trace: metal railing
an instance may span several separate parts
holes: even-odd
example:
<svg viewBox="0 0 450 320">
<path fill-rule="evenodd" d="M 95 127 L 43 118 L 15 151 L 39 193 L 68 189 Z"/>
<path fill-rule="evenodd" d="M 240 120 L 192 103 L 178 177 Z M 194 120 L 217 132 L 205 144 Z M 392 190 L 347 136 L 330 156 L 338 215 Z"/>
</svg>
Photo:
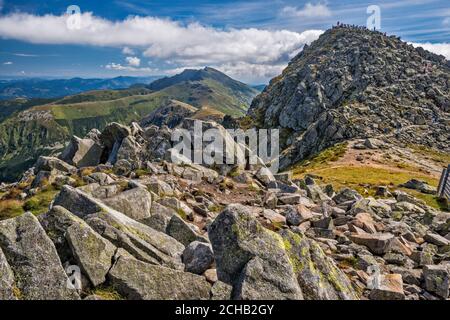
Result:
<svg viewBox="0 0 450 320">
<path fill-rule="evenodd" d="M 441 176 L 438 188 L 438 194 L 437 192 L 438 197 L 447 199 L 448 201 L 450 198 L 450 165 L 448 165 L 448 167 L 443 169 L 442 176 Z"/>
</svg>

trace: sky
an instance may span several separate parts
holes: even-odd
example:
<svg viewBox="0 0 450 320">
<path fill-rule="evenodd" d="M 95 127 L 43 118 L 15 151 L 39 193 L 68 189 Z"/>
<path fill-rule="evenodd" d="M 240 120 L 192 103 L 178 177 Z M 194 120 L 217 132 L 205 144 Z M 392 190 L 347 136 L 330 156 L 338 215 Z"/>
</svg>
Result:
<svg viewBox="0 0 450 320">
<path fill-rule="evenodd" d="M 0 78 L 15 77 L 44 77 L 48 78 L 93 77 L 172 75 L 180 72 L 186 68 L 214 67 L 241 81 L 254 84 L 266 83 L 284 69 L 291 58 L 338 21 L 350 24 L 365 25 L 372 12 L 366 12 L 371 4 L 380 8 L 380 25 L 381 31 L 400 36 L 404 40 L 450 58 L 450 0 L 422 0 L 372 1 L 354 0 L 329 1 L 255 0 L 221 1 L 193 0 L 119 0 L 103 1 L 81 0 L 53 0 L 41 1 L 19 0 L 0 0 Z"/>
</svg>

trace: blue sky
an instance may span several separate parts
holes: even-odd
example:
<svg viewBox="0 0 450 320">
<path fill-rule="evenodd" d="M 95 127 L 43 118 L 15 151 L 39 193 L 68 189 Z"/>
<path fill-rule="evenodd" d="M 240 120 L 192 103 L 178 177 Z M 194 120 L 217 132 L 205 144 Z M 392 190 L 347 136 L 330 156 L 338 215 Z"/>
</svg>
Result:
<svg viewBox="0 0 450 320">
<path fill-rule="evenodd" d="M 365 26 L 368 15 L 366 11 L 369 5 L 378 5 L 381 10 L 381 30 L 391 34 L 396 34 L 406 41 L 423 45 L 427 49 L 444 55 L 450 60 L 450 0 L 347 1 L 300 1 L 282 0 L 268 1 L 256 0 L 236 1 L 176 0 L 121 0 L 109 1 L 75 0 L 32 1 L 26 0 L 0 0 L 0 77 L 14 76 L 35 77 L 111 77 L 121 75 L 139 76 L 173 74 L 185 68 L 215 67 L 240 80 L 252 83 L 264 83 L 281 72 L 291 58 L 302 49 L 303 45 L 312 41 L 337 21 Z M 76 5 L 82 10 L 76 28 L 68 26 L 68 19 L 74 18 L 65 14 L 69 5 Z"/>
</svg>

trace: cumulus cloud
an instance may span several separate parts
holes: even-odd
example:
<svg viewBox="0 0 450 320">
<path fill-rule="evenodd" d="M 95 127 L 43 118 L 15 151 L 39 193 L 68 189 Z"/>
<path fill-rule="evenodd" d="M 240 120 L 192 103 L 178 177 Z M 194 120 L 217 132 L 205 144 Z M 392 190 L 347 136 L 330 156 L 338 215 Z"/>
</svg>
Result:
<svg viewBox="0 0 450 320">
<path fill-rule="evenodd" d="M 303 8 L 299 9 L 296 7 L 291 6 L 287 6 L 282 9 L 281 13 L 286 16 L 302 18 L 317 18 L 330 17 L 332 14 L 331 10 L 327 6 L 326 4 L 320 3 L 317 4 L 307 3 Z"/>
<path fill-rule="evenodd" d="M 2 64 L 7 65 L 11 65 L 14 63 L 10 61 L 6 61 L 8 62 L 5 62 Z"/>
<path fill-rule="evenodd" d="M 234 78 L 242 79 L 242 81 L 255 83 L 256 82 L 264 82 L 265 79 L 270 79 L 280 74 L 287 67 L 287 63 L 285 64 L 266 65 L 252 64 L 244 62 L 240 62 L 238 63 L 229 63 L 217 66 L 215 68 Z"/>
<path fill-rule="evenodd" d="M 130 48 L 142 50 L 145 57 L 170 61 L 181 66 L 193 65 L 236 66 L 250 66 L 261 70 L 266 68 L 269 73 L 275 68 L 287 63 L 293 52 L 298 52 L 303 46 L 315 40 L 324 31 L 318 30 L 309 30 L 301 33 L 284 30 L 272 31 L 253 28 L 239 29 L 220 29 L 202 25 L 198 23 L 183 24 L 172 20 L 153 17 L 130 17 L 120 21 L 112 21 L 95 16 L 91 13 L 83 13 L 80 20 L 81 28 L 73 30 L 67 28 L 67 16 L 44 15 L 40 16 L 22 13 L 15 13 L 0 17 L 0 37 L 40 44 L 74 44 L 98 46 L 106 46 L 122 48 L 123 53 L 131 53 Z M 319 12 L 314 5 L 304 7 L 308 10 Z M 127 67 L 119 64 L 109 64 L 111 68 Z M 127 66 L 137 68 L 131 65 Z"/>
<path fill-rule="evenodd" d="M 448 60 L 450 60 L 450 43 L 410 43 L 415 47 L 421 47 L 424 49 L 436 54 L 443 55 Z"/>
<path fill-rule="evenodd" d="M 141 60 L 137 57 L 126 57 L 126 60 L 129 66 L 135 67 L 139 67 L 141 62 Z"/>
<path fill-rule="evenodd" d="M 134 50 L 128 47 L 124 47 L 122 50 L 122 53 L 125 55 L 133 55 L 135 54 Z"/>
</svg>

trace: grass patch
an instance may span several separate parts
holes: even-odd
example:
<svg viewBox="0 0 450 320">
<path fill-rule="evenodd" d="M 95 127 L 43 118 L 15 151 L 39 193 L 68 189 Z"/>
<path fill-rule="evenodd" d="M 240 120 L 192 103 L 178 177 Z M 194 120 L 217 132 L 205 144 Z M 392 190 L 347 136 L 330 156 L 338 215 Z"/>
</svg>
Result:
<svg viewBox="0 0 450 320">
<path fill-rule="evenodd" d="M 330 168 L 324 167 L 298 174 L 295 178 L 303 178 L 305 174 L 313 174 L 318 176 L 322 179 L 321 183 L 330 184 L 337 190 L 347 187 L 353 189 L 366 196 L 374 196 L 376 191 L 376 186 L 384 185 L 391 189 L 391 191 L 398 189 L 406 192 L 419 199 L 423 200 L 428 205 L 439 210 L 445 210 L 443 204 L 433 195 L 424 194 L 417 191 L 404 188 L 399 188 L 398 185 L 402 184 L 413 178 L 419 179 L 425 181 L 430 185 L 436 187 L 439 180 L 423 173 L 415 171 L 403 171 L 380 168 L 376 168 L 367 166 L 342 166 L 344 167 Z"/>
<path fill-rule="evenodd" d="M 313 169 L 321 167 L 329 163 L 330 162 L 334 162 L 338 160 L 345 155 L 347 148 L 348 142 L 343 142 L 345 143 L 340 143 L 333 146 L 324 150 L 319 153 L 307 158 L 294 166 L 293 171 L 294 175 L 301 174 Z"/>
<path fill-rule="evenodd" d="M 23 202 L 19 200 L 9 199 L 5 200 L 1 200 L 0 203 L 0 220 L 3 220 L 15 217 L 20 215 L 24 213 L 25 212 L 22 206 L 23 206 Z"/>
<path fill-rule="evenodd" d="M 135 171 L 136 177 L 139 178 L 144 177 L 142 176 L 147 176 L 151 174 L 150 170 L 146 169 L 139 169 Z"/>
<path fill-rule="evenodd" d="M 450 164 L 450 154 L 433 149 L 425 146 L 415 145 L 409 145 L 409 146 L 414 152 L 419 154 L 426 158 L 427 158 L 444 165 L 445 166 L 449 164 Z"/>
<path fill-rule="evenodd" d="M 41 192 L 32 197 L 25 201 L 24 205 L 23 206 L 24 211 L 29 211 L 33 213 L 35 215 L 39 215 L 44 213 L 47 212 L 49 206 L 52 201 L 59 191 L 52 188 L 49 188 L 49 189 Z"/>
<path fill-rule="evenodd" d="M 403 188 L 398 189 L 408 193 L 413 196 L 423 201 L 429 206 L 437 209 L 443 211 L 449 211 L 444 202 L 434 195 L 421 193 L 420 191 Z"/>
<path fill-rule="evenodd" d="M 399 171 L 381 168 L 377 168 L 366 166 L 341 166 L 343 167 L 329 168 L 321 168 L 307 172 L 312 173 L 321 177 L 324 183 L 331 183 L 335 188 L 350 187 L 357 189 L 366 188 L 372 186 L 374 187 L 384 185 L 393 187 L 406 182 L 409 180 L 414 178 L 426 181 L 429 184 L 433 186 L 437 186 L 438 180 L 422 173 L 403 171 Z"/>
<path fill-rule="evenodd" d="M 125 300 L 125 298 L 120 295 L 115 289 L 114 287 L 110 286 L 108 287 L 100 287 L 93 289 L 90 293 L 91 295 L 95 295 L 100 297 L 101 299 L 106 300 Z"/>
</svg>

